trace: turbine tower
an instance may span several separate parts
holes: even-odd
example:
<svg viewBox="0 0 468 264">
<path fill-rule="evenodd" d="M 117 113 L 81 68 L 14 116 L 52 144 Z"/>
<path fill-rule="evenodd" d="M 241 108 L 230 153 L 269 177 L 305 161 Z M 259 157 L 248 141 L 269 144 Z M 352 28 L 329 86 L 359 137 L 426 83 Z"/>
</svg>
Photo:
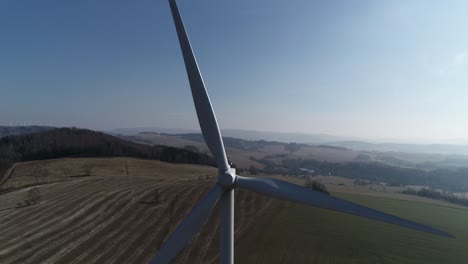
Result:
<svg viewBox="0 0 468 264">
<path fill-rule="evenodd" d="M 220 207 L 220 262 L 224 264 L 232 264 L 234 260 L 234 192 L 236 188 L 242 188 L 276 198 L 355 215 L 380 221 L 445 237 L 454 237 L 443 231 L 395 216 L 391 215 L 319 192 L 281 180 L 271 178 L 245 177 L 237 175 L 235 171 L 228 163 L 222 138 L 212 106 L 187 35 L 175 0 L 169 0 L 170 6 L 183 56 L 196 111 L 201 130 L 206 143 L 216 161 L 218 168 L 218 181 L 190 212 L 161 247 L 150 263 L 155 264 L 161 264 L 168 263 L 176 257 L 182 249 L 188 245 L 195 235 L 199 233 L 209 218 L 215 206 L 219 201 Z"/>
</svg>

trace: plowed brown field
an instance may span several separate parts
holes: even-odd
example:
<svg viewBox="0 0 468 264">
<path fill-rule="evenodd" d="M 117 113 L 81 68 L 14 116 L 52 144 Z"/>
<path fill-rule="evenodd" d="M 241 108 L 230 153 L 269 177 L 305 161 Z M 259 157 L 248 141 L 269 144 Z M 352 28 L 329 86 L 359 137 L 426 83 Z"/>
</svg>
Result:
<svg viewBox="0 0 468 264">
<path fill-rule="evenodd" d="M 0 263 L 147 263 L 170 233 L 190 210 L 214 184 L 215 169 L 203 166 L 185 165 L 175 165 L 153 161 L 120 158 L 116 159 L 64 159 L 39 162 L 19 163 L 2 188 L 26 186 L 0 195 Z M 235 199 L 235 235 L 236 243 L 268 219 L 282 204 L 275 200 L 246 191 L 238 190 Z M 177 259 L 176 263 L 210 263 L 217 262 L 218 246 L 218 222 L 217 209 L 202 231 Z M 42 199 L 38 204 L 18 207 L 17 203 L 24 200 L 31 185 L 38 186 Z M 41 171 L 41 177 L 35 177 L 37 171 Z"/>
</svg>

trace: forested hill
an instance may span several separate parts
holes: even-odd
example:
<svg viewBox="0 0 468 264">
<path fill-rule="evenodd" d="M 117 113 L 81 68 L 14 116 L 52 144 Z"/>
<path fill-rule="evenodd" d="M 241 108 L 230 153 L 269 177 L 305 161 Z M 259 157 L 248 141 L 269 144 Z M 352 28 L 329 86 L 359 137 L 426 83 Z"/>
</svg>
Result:
<svg viewBox="0 0 468 264">
<path fill-rule="evenodd" d="M 164 146 L 150 146 L 131 142 L 102 133 L 89 130 L 73 128 L 62 128 L 47 131 L 20 135 L 8 136 L 0 138 L 0 180 L 6 171 L 16 162 L 47 159 L 69 157 L 123 157 L 121 156 L 158 160 L 175 163 L 185 163 L 200 164 L 214 166 L 215 164 L 214 160 L 208 155 L 183 149 Z"/>
<path fill-rule="evenodd" d="M 51 130 L 56 129 L 55 127 L 45 126 L 0 126 L 0 137 L 8 136 L 13 135 L 28 134 L 38 132 L 48 131 Z"/>
</svg>

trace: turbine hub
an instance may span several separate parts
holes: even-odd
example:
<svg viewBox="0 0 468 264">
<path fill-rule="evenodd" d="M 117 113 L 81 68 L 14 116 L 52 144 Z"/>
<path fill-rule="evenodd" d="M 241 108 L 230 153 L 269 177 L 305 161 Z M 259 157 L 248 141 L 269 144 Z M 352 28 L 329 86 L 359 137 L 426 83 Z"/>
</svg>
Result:
<svg viewBox="0 0 468 264">
<path fill-rule="evenodd" d="M 223 172 L 220 172 L 218 179 L 218 182 L 223 186 L 228 188 L 232 188 L 235 182 L 236 178 L 236 172 L 234 168 L 230 168 Z"/>
</svg>

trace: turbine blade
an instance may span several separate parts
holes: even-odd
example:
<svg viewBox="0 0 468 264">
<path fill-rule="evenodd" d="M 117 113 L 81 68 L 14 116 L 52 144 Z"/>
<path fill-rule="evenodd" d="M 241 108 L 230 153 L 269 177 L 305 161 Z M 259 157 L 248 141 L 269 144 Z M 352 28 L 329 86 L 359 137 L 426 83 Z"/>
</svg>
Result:
<svg viewBox="0 0 468 264">
<path fill-rule="evenodd" d="M 214 207 L 225 190 L 220 186 L 217 183 L 200 202 L 195 206 L 178 226 L 176 229 L 161 247 L 158 253 L 154 256 L 150 262 L 152 264 L 161 264 L 168 263 L 178 255 L 180 251 L 188 245 L 196 234 L 198 234 L 210 216 Z"/>
<path fill-rule="evenodd" d="M 220 171 L 226 171 L 229 167 L 222 138 L 214 112 L 206 89 L 188 38 L 186 31 L 175 0 L 169 0 L 170 5 L 179 40 L 180 46 L 182 51 L 186 69 L 197 114 L 198 119 L 204 139 L 214 157 L 217 162 L 218 167 Z"/>
<path fill-rule="evenodd" d="M 355 215 L 405 227 L 445 237 L 454 237 L 453 235 L 437 229 L 408 220 L 395 216 L 391 215 L 360 205 L 320 192 L 316 191 L 284 181 L 270 178 L 244 177 L 238 175 L 236 183 L 238 187 L 250 190 L 277 198 L 302 203 L 308 205 Z"/>
</svg>

